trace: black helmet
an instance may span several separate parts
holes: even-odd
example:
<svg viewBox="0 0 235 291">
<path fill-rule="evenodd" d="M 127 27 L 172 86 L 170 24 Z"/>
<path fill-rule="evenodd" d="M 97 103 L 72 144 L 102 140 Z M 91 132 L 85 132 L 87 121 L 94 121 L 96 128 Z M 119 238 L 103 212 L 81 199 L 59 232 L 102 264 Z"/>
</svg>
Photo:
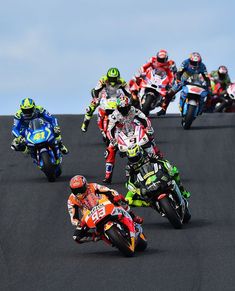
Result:
<svg viewBox="0 0 235 291">
<path fill-rule="evenodd" d="M 227 74 L 228 74 L 228 70 L 226 66 L 221 65 L 218 69 L 218 73 L 219 79 L 223 80 L 223 78 L 224 80 Z"/>
</svg>

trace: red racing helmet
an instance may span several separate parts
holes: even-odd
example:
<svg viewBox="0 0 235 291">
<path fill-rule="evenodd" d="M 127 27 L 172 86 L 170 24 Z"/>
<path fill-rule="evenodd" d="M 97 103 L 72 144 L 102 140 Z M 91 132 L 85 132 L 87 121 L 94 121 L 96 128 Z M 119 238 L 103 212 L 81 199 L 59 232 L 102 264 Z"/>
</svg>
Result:
<svg viewBox="0 0 235 291">
<path fill-rule="evenodd" d="M 165 63 L 168 61 L 168 55 L 167 51 L 162 49 L 163 50 L 159 50 L 161 51 L 157 52 L 156 58 L 157 56 L 157 61 L 160 63 L 164 64 Z"/>
<path fill-rule="evenodd" d="M 78 197 L 80 196 L 84 197 L 82 196 L 86 193 L 87 187 L 87 181 L 84 176 L 79 175 L 75 175 L 70 181 L 70 188 L 72 193 Z"/>
</svg>

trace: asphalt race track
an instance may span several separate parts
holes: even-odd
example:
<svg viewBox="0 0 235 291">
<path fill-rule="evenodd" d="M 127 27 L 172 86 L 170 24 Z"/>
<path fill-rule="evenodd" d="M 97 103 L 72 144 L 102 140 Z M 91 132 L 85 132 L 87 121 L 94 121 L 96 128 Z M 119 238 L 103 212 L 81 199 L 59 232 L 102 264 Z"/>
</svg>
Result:
<svg viewBox="0 0 235 291">
<path fill-rule="evenodd" d="M 155 290 L 159 291 L 172 290 L 176 291 L 193 290 L 221 291 L 235 290 L 235 193 L 234 189 L 235 177 L 235 114 L 205 114 L 196 120 L 189 131 L 184 131 L 180 125 L 180 117 L 172 115 L 152 120 L 159 146 L 169 160 L 179 167 L 184 185 L 193 193 L 190 199 L 192 222 L 180 230 L 173 229 L 166 220 L 149 208 L 136 209 L 136 212 L 145 218 L 144 229 L 149 241 L 148 249 L 132 258 L 125 258 L 115 249 L 108 246 L 102 242 L 79 245 L 75 244 L 72 238 L 73 231 L 67 211 L 67 199 L 69 195 L 68 180 L 77 173 L 85 175 L 89 181 L 101 182 L 104 173 L 103 144 L 94 118 L 87 134 L 80 132 L 81 116 L 69 115 L 58 116 L 63 133 L 64 143 L 70 148 L 70 154 L 64 158 L 63 175 L 54 183 L 49 183 L 41 172 L 34 166 L 29 158 L 21 153 L 12 152 L 10 148 L 12 117 L 0 117 L 0 290 L 28 291 L 67 290 Z M 124 171 L 125 161 L 118 158 L 112 187 L 124 193 Z"/>
</svg>

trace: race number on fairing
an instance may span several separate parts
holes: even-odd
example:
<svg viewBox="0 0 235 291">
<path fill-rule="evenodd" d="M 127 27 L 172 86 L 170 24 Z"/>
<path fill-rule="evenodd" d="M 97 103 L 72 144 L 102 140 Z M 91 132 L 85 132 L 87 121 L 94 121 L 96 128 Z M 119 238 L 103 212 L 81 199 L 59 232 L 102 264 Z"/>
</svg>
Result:
<svg viewBox="0 0 235 291">
<path fill-rule="evenodd" d="M 100 206 L 99 208 L 97 207 L 93 208 L 90 214 L 89 215 L 93 221 L 95 223 L 103 217 L 104 217 L 106 213 L 105 211 L 105 207 L 103 205 L 100 209 Z"/>
</svg>

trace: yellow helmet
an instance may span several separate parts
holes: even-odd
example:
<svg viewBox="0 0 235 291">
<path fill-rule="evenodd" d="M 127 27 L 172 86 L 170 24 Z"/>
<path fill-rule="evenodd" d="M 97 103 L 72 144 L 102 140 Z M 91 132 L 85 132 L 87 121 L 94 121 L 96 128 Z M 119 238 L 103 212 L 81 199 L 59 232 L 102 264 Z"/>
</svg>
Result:
<svg viewBox="0 0 235 291">
<path fill-rule="evenodd" d="M 135 144 L 135 145 L 129 148 L 128 149 L 126 153 L 126 155 L 128 159 L 131 163 L 137 163 L 141 161 L 143 157 L 143 154 L 144 156 L 143 150 L 139 145 Z"/>
<path fill-rule="evenodd" d="M 20 107 L 24 115 L 26 115 L 28 117 L 32 116 L 34 112 L 35 108 L 35 101 L 34 103 L 33 99 L 29 98 L 24 98 L 26 99 L 23 99 L 20 105 Z"/>
</svg>

